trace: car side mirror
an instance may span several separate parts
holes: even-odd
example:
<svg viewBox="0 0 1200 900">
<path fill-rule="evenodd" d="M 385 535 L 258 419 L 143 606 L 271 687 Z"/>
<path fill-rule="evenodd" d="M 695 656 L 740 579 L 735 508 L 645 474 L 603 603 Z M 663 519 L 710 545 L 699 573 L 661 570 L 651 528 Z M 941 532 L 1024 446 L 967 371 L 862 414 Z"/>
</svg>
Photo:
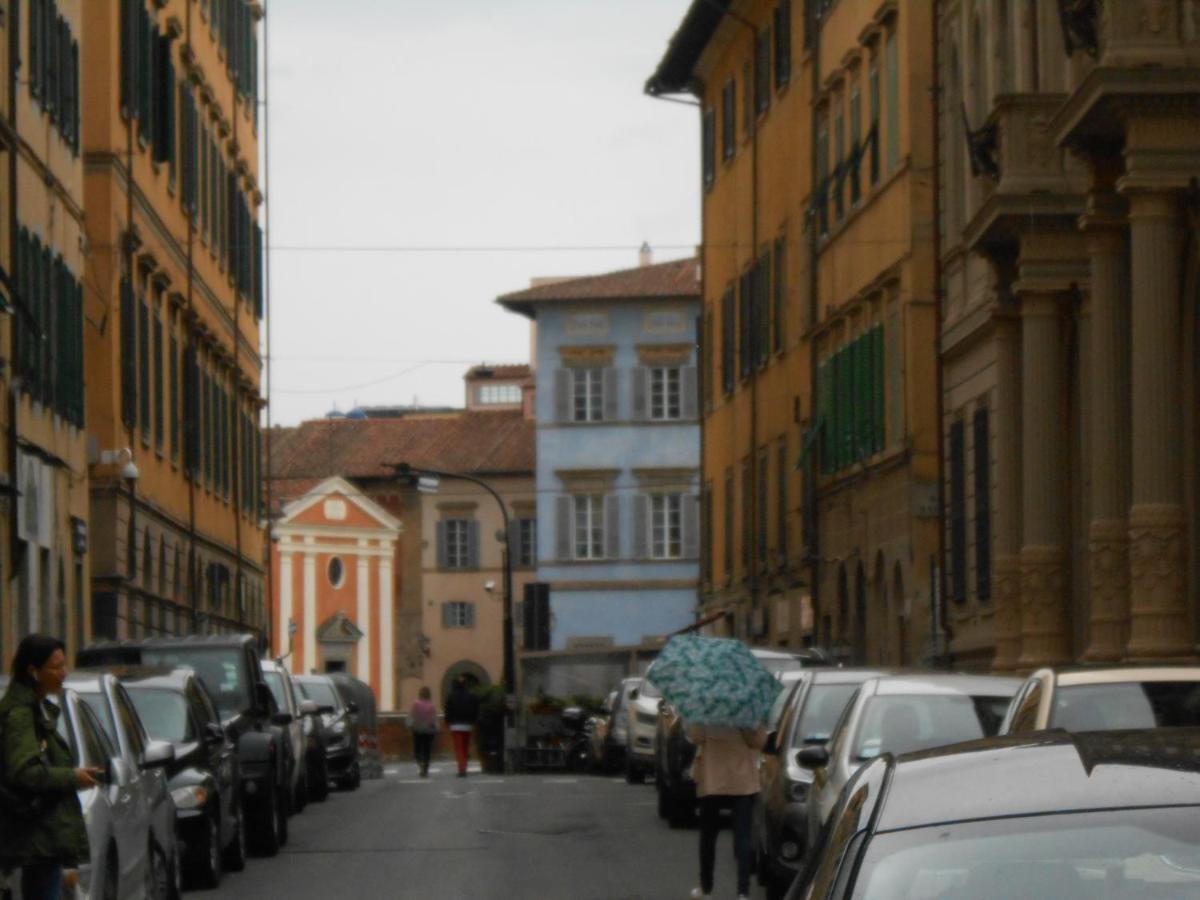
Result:
<svg viewBox="0 0 1200 900">
<path fill-rule="evenodd" d="M 772 731 L 768 733 L 762 751 L 763 753 L 769 755 L 777 755 L 779 751 L 778 742 L 778 731 Z"/>
<path fill-rule="evenodd" d="M 316 703 L 310 699 L 305 699 L 300 702 L 299 707 L 299 711 L 302 716 L 312 716 L 319 713 L 320 709 Z"/>
<path fill-rule="evenodd" d="M 222 743 L 226 738 L 226 733 L 219 723 L 215 722 L 209 722 L 205 725 L 204 732 L 204 738 L 207 743 L 213 744 Z"/>
<path fill-rule="evenodd" d="M 294 717 L 290 713 L 284 712 L 277 712 L 272 715 L 270 720 L 272 724 L 279 726 L 288 726 L 294 721 Z"/>
<path fill-rule="evenodd" d="M 796 763 L 803 768 L 813 770 L 827 766 L 830 758 L 828 749 L 823 745 L 806 746 L 796 752 Z"/>
<path fill-rule="evenodd" d="M 163 766 L 173 761 L 175 757 L 175 749 L 173 744 L 167 741 L 151 740 L 147 744 L 142 756 L 141 763 L 142 768 L 147 769 Z"/>
<path fill-rule="evenodd" d="M 359 710 L 358 704 L 352 701 L 347 704 L 347 708 L 348 712 L 352 715 L 356 715 Z"/>
<path fill-rule="evenodd" d="M 336 710 L 333 705 L 322 705 L 316 708 L 318 713 L 325 715 L 331 715 L 335 714 Z"/>
</svg>

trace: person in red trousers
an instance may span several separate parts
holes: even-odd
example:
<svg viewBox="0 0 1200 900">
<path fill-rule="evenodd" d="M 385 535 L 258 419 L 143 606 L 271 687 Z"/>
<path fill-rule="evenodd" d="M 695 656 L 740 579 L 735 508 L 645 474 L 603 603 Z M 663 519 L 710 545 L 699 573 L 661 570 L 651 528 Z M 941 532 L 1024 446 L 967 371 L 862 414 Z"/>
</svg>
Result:
<svg viewBox="0 0 1200 900">
<path fill-rule="evenodd" d="M 466 777 L 472 731 L 477 721 L 479 709 L 479 701 L 470 690 L 466 676 L 460 674 L 455 680 L 450 693 L 444 704 L 444 719 L 451 733 L 458 769 L 458 777 Z"/>
</svg>

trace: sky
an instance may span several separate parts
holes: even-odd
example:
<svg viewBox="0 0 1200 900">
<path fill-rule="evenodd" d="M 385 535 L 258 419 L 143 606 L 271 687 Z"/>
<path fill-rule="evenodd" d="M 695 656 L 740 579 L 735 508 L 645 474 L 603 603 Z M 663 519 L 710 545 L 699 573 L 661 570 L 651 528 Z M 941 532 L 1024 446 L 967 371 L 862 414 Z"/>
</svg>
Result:
<svg viewBox="0 0 1200 900">
<path fill-rule="evenodd" d="M 650 242 L 656 262 L 690 255 L 700 235 L 698 113 L 695 107 L 648 98 L 642 90 L 689 5 L 687 0 L 283 0 L 269 4 L 267 130 L 270 266 L 270 423 L 288 425 L 358 405 L 463 405 L 462 375 L 473 364 L 529 361 L 529 321 L 495 305 L 496 296 L 527 287 L 531 277 L 585 275 L 634 267 L 641 242 Z"/>
</svg>

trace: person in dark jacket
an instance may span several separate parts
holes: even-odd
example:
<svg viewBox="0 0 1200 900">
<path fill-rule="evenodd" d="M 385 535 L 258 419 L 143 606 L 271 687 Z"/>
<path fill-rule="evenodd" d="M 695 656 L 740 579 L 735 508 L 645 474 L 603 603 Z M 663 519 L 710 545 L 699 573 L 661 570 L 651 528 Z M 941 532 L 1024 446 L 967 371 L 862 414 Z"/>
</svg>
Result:
<svg viewBox="0 0 1200 900">
<path fill-rule="evenodd" d="M 465 675 L 459 675 L 455 680 L 453 686 L 444 706 L 444 718 L 451 732 L 458 769 L 458 777 L 466 777 L 471 735 L 478 717 L 479 701 L 470 690 Z"/>
<path fill-rule="evenodd" d="M 58 900 L 62 893 L 64 869 L 74 868 L 89 858 L 88 838 L 77 791 L 95 787 L 99 783 L 100 769 L 74 768 L 70 748 L 55 728 L 61 710 L 45 698 L 59 693 L 67 673 L 63 642 L 51 636 L 30 634 L 20 642 L 12 666 L 12 681 L 0 704 L 0 868 L 21 868 L 21 892 L 25 900 Z"/>
</svg>

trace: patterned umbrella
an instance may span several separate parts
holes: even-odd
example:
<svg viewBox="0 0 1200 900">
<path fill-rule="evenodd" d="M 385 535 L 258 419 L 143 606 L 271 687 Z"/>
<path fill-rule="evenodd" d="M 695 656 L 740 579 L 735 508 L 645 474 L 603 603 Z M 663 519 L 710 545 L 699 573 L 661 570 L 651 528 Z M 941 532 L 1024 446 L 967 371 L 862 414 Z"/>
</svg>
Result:
<svg viewBox="0 0 1200 900">
<path fill-rule="evenodd" d="M 678 634 L 669 640 L 646 674 L 647 679 L 661 689 L 665 699 L 674 707 L 688 724 L 751 728 L 763 723 L 782 685 L 739 640 Z"/>
</svg>

